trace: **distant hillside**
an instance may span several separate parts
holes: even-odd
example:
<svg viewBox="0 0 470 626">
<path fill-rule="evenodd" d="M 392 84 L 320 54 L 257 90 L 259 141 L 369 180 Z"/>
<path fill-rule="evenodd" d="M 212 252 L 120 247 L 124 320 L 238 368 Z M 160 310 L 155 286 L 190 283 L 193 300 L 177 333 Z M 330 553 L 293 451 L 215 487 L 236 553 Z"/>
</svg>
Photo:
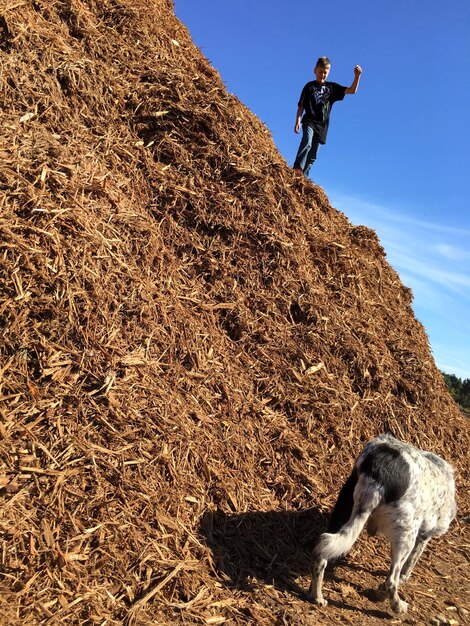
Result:
<svg viewBox="0 0 470 626">
<path fill-rule="evenodd" d="M 447 388 L 451 395 L 460 407 L 464 410 L 470 411 L 470 379 L 466 379 L 462 380 L 453 374 L 447 374 L 441 371 Z"/>
<path fill-rule="evenodd" d="M 8 625 L 229 624 L 376 624 L 388 608 L 373 604 L 364 592 L 387 566 L 388 548 L 379 540 L 360 541 L 349 563 L 339 565 L 336 579 L 329 579 L 331 606 L 319 610 L 306 603 L 298 589 L 307 587 L 310 550 L 342 481 L 365 440 L 385 430 L 441 454 L 456 466 L 460 512 L 452 531 L 431 550 L 404 593 L 414 606 L 413 623 L 424 623 L 451 605 L 463 610 L 468 578 L 468 426 L 448 392 L 432 357 L 425 331 L 413 316 L 411 293 L 390 266 L 374 231 L 354 224 L 331 206 L 322 188 L 295 176 L 275 148 L 268 129 L 226 89 L 220 77 L 192 42 L 167 0 L 5 0 L 0 9 L 0 200 L 0 362 L 1 610 Z"/>
</svg>

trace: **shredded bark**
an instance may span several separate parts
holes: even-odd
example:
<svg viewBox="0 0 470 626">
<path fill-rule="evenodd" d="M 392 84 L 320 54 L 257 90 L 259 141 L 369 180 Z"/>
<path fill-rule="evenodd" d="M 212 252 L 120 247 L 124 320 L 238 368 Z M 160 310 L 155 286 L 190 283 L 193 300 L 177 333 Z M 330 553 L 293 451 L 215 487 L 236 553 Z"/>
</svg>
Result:
<svg viewBox="0 0 470 626">
<path fill-rule="evenodd" d="M 375 624 L 388 610 L 368 599 L 366 589 L 378 584 L 388 564 L 388 547 L 378 539 L 364 539 L 325 582 L 332 604 L 319 610 L 305 601 L 311 550 L 342 482 L 365 441 L 385 430 L 443 456 L 456 467 L 460 515 L 447 536 L 433 543 L 402 592 L 413 605 L 411 623 L 424 623 L 440 612 L 464 622 L 469 590 L 468 425 L 449 396 L 434 361 L 424 327 L 414 317 L 411 292 L 388 263 L 376 234 L 333 208 L 321 187 L 294 175 L 276 149 L 268 129 L 231 94 L 174 15 L 170 0 L 4 0 L 0 13 L 0 366 L 1 610 L 5 624 L 135 625 L 158 624 Z"/>
</svg>

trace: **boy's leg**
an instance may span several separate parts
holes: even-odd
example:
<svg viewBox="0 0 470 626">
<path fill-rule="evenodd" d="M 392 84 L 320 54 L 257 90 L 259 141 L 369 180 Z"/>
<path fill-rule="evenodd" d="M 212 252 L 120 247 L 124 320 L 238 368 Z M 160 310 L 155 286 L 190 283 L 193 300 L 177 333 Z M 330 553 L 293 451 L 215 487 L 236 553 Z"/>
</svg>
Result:
<svg viewBox="0 0 470 626">
<path fill-rule="evenodd" d="M 306 165 L 303 171 L 304 171 L 305 176 L 308 176 L 311 168 L 316 159 L 317 154 L 318 150 L 320 144 L 316 137 L 313 137 L 312 143 L 307 158 Z"/>
<path fill-rule="evenodd" d="M 305 174 L 305 170 L 309 154 L 312 147 L 312 143 L 314 136 L 314 131 L 311 127 L 306 124 L 302 125 L 303 132 L 302 137 L 297 154 L 293 167 L 295 169 L 301 169 Z"/>
</svg>

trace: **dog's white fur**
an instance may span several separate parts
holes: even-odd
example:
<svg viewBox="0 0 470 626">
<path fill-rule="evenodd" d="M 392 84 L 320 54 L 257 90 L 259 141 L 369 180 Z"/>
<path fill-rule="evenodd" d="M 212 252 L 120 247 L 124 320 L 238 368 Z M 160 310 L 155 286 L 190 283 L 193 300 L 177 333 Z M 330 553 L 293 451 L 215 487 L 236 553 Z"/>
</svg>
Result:
<svg viewBox="0 0 470 626">
<path fill-rule="evenodd" d="M 389 598 L 392 610 L 399 613 L 405 613 L 409 605 L 398 597 L 398 583 L 407 581 L 413 568 L 431 537 L 445 534 L 456 513 L 455 487 L 452 467 L 438 455 L 420 450 L 389 435 L 381 435 L 367 444 L 355 463 L 353 472 L 343 487 L 332 515 L 329 529 L 335 531 L 322 534 L 314 551 L 314 559 L 309 597 L 315 603 L 326 605 L 322 592 L 323 575 L 328 561 L 346 554 L 352 547 L 367 522 L 369 533 L 386 535 L 391 544 L 392 561 L 389 575 L 380 587 L 381 595 Z"/>
</svg>

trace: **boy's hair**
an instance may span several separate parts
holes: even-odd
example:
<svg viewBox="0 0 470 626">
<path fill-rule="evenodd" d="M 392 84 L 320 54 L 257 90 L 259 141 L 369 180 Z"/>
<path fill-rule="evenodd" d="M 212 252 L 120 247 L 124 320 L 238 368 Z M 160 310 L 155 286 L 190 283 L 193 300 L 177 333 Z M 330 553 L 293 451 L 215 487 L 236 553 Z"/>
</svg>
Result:
<svg viewBox="0 0 470 626">
<path fill-rule="evenodd" d="M 331 63 L 328 57 L 324 56 L 319 58 L 318 58 L 315 68 L 320 67 L 324 67 L 331 66 Z"/>
</svg>

